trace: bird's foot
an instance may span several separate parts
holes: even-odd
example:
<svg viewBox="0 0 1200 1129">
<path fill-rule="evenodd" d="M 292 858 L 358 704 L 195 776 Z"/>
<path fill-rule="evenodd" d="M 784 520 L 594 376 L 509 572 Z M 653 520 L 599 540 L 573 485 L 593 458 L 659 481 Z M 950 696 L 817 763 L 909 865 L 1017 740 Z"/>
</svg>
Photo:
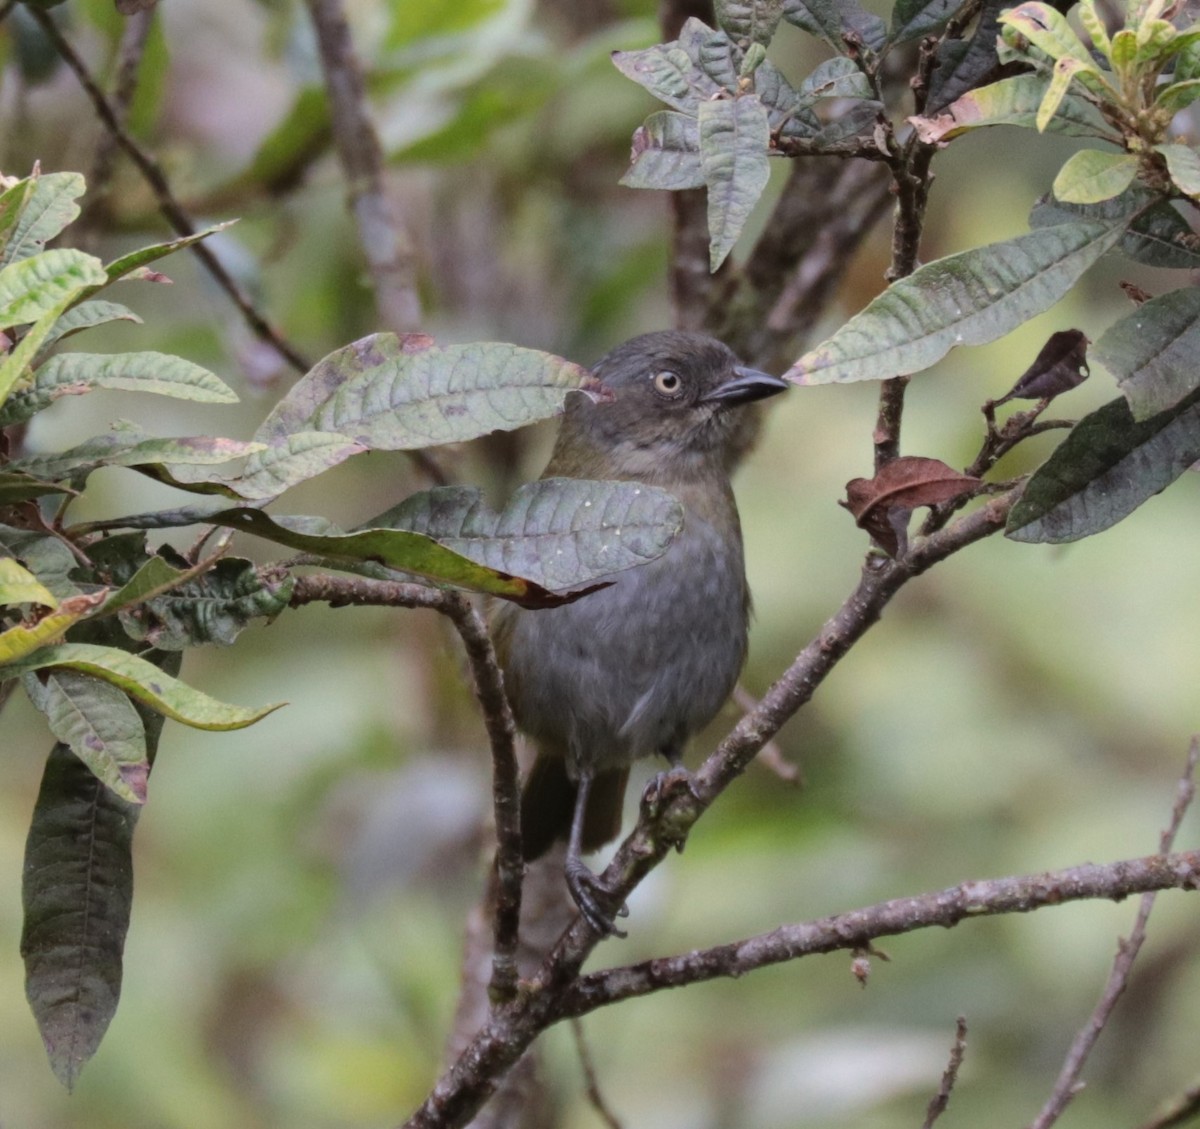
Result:
<svg viewBox="0 0 1200 1129">
<path fill-rule="evenodd" d="M 614 895 L 595 873 L 577 858 L 568 858 L 565 868 L 566 881 L 571 894 L 581 914 L 595 932 L 602 937 L 613 936 L 623 938 L 627 936 L 626 932 L 616 927 L 615 917 L 628 917 L 628 907 L 623 903 L 613 909 Z"/>
<path fill-rule="evenodd" d="M 681 763 L 675 763 L 669 768 L 656 774 L 647 785 L 642 795 L 641 802 L 650 818 L 657 818 L 660 812 L 664 810 L 675 797 L 685 792 L 695 800 L 699 799 L 695 787 L 693 774 Z M 672 836 L 667 828 L 663 833 L 678 852 L 682 853 L 686 840 L 686 832 L 681 832 Z"/>
</svg>

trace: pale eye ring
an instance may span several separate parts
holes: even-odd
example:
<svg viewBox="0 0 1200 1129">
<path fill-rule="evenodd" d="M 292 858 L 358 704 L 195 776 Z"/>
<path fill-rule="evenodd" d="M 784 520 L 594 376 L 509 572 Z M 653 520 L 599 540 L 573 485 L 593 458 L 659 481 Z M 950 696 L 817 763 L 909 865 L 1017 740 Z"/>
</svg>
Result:
<svg viewBox="0 0 1200 1129">
<path fill-rule="evenodd" d="M 679 396 L 683 390 L 683 383 L 678 374 L 669 370 L 657 372 L 653 379 L 654 388 L 659 394 L 671 398 Z"/>
</svg>

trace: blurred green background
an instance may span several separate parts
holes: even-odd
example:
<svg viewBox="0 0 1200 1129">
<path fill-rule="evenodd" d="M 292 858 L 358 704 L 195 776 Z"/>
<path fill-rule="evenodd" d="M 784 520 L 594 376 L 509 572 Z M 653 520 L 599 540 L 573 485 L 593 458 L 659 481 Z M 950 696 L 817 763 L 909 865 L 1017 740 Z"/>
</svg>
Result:
<svg viewBox="0 0 1200 1129">
<path fill-rule="evenodd" d="M 455 1000 L 464 917 L 482 882 L 488 757 L 455 642 L 432 614 L 309 607 L 246 633 L 233 648 L 189 655 L 188 682 L 238 704 L 291 703 L 246 732 L 206 735 L 168 724 L 136 841 L 136 897 L 121 1006 L 101 1050 L 70 1097 L 54 1082 L 24 1000 L 19 949 L 22 845 L 50 738 L 23 699 L 5 710 L 0 835 L 0 1123 L 7 1129 L 325 1129 L 393 1124 L 421 1100 L 435 1076 Z M 799 791 L 753 767 L 633 899 L 628 941 L 602 945 L 592 966 L 675 952 L 962 881 L 1153 852 L 1193 730 L 1199 728 L 1194 474 L 1103 536 L 1059 549 L 988 541 L 912 584 L 779 739 L 806 779 Z M 431 0 L 420 4 L 350 3 L 380 131 L 423 264 L 427 330 L 443 340 L 505 339 L 591 362 L 616 341 L 666 323 L 667 199 L 618 187 L 632 131 L 654 104 L 609 65 L 608 52 L 658 41 L 650 0 Z M 1091 903 L 896 938 L 860 988 L 843 953 L 613 1007 L 586 1022 L 605 1095 L 627 1126 L 898 1129 L 918 1125 L 943 1069 L 959 1013 L 971 1026 L 967 1058 L 944 1125 L 1025 1125 L 1047 1095 L 1071 1038 L 1092 1007 L 1135 906 Z M 283 0 L 169 0 L 152 30 L 131 126 L 161 157 L 184 203 L 203 221 L 243 218 L 214 244 L 257 302 L 312 359 L 377 328 L 338 167 L 324 144 L 315 48 L 303 6 Z M 761 693 L 854 586 L 867 541 L 836 502 L 847 479 L 869 472 L 875 387 L 797 389 L 771 407 L 765 438 L 738 481 L 757 613 L 745 685 Z M 56 449 L 129 417 L 163 432 L 247 436 L 291 380 L 191 260 L 181 256 L 162 264 L 175 285 L 122 284 L 146 324 L 93 332 L 86 349 L 162 349 L 210 366 L 243 394 L 240 407 L 213 410 L 104 392 L 60 403 L 37 419 L 29 446 Z M 1131 989 L 1086 1073 L 1089 1085 L 1063 1124 L 1126 1128 L 1197 1077 L 1195 1005 L 1200 993 L 1195 897 L 1164 894 Z M 982 434 L 981 401 L 1005 392 L 1053 330 L 1077 325 L 1093 339 L 1127 307 L 1117 281 L 1167 288 L 1145 268 L 1103 264 L 1060 306 L 993 346 L 958 352 L 912 385 L 904 451 L 967 463 Z M 983 132 L 939 155 L 925 259 L 1020 233 L 1070 144 L 1028 133 Z M 78 88 L 18 7 L 0 27 L 0 169 L 91 169 L 98 128 Z M 287 510 L 361 521 L 422 484 L 404 458 L 373 453 L 296 490 Z M 538 473 L 549 433 L 537 430 L 452 453 L 455 476 L 501 489 Z M 166 235 L 144 185 L 120 163 L 105 222 L 87 233 L 107 255 Z M 121 23 L 106 1 L 75 0 L 56 10 L 70 39 L 100 73 L 111 63 Z M 178 504 L 178 495 L 122 469 L 99 472 L 77 518 Z M 566 1126 L 594 1126 L 569 1031 L 543 1039 Z M 851 269 L 829 330 L 881 288 L 889 241 L 882 230 Z M 797 80 L 823 57 L 819 48 L 785 25 L 771 54 Z M 1100 370 L 1055 408 L 1078 416 L 1116 394 Z M 269 188 L 290 153 L 318 153 L 285 192 Z M 1032 467 L 1054 436 L 1000 466 L 1011 475 Z M 1179 842 L 1196 843 L 1194 816 Z"/>
</svg>

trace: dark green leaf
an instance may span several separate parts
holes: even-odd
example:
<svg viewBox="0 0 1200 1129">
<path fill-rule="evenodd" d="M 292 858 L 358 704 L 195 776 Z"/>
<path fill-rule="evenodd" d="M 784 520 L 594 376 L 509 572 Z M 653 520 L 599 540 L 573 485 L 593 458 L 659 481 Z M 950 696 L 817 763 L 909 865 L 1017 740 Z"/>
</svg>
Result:
<svg viewBox="0 0 1200 1129">
<path fill-rule="evenodd" d="M 79 594 L 80 590 L 69 577 L 78 562 L 68 547 L 58 538 L 43 533 L 0 525 L 0 557 L 18 560 L 31 572 L 60 600 Z"/>
<path fill-rule="evenodd" d="M 509 344 L 481 343 L 439 347 L 427 335 L 374 334 L 328 355 L 297 383 L 267 417 L 255 438 L 273 447 L 293 433 L 318 431 L 333 434 L 371 449 L 410 449 L 465 440 L 496 430 L 509 430 L 559 413 L 568 392 L 596 386 L 588 371 L 559 357 Z"/>
<path fill-rule="evenodd" d="M 127 803 L 140 804 L 145 802 L 149 768 L 142 720 L 126 695 L 110 684 L 70 670 L 49 671 L 42 676 L 28 675 L 23 680 L 31 702 L 47 719 L 51 732 L 79 758 L 107 788 Z"/>
<path fill-rule="evenodd" d="M 865 10 L 854 0 L 785 0 L 783 15 L 788 22 L 824 40 L 840 54 L 847 54 L 846 34 L 856 37 L 872 51 L 880 51 L 887 41 L 886 25 L 879 17 Z"/>
<path fill-rule="evenodd" d="M 1001 8 L 1007 6 L 1006 0 L 985 0 L 977 26 L 970 40 L 952 39 L 943 42 L 938 48 L 936 65 L 931 76 L 925 110 L 926 114 L 935 114 L 970 90 L 992 77 L 998 64 L 996 44 L 1000 28 L 998 17 Z"/>
<path fill-rule="evenodd" d="M 23 473 L 0 471 L 0 506 L 6 506 L 44 496 L 68 492 L 62 484 L 44 481 Z"/>
<path fill-rule="evenodd" d="M 747 96 L 703 102 L 698 109 L 702 167 L 707 188 L 707 213 L 710 238 L 710 269 L 715 271 L 731 251 L 769 179 L 769 127 L 766 110 L 756 96 Z"/>
<path fill-rule="evenodd" d="M 1141 422 L 1135 421 L 1127 403 L 1122 397 L 1083 418 L 1031 479 L 1009 519 L 1006 535 L 1014 540 L 1029 542 L 1066 542 L 1080 539 L 1111 527 L 1183 474 L 1200 456 L 1200 400 L 1195 395 L 1173 409 Z"/>
<path fill-rule="evenodd" d="M 723 33 L 712 29 L 693 18 L 686 22 L 678 40 L 635 51 L 616 51 L 612 57 L 613 63 L 622 73 L 674 109 L 694 115 L 700 103 L 723 91 L 730 93 L 737 91 L 738 71 L 733 45 Z"/>
<path fill-rule="evenodd" d="M 425 534 L 450 549 L 498 571 L 524 577 L 545 588 L 558 591 L 576 588 L 621 570 L 639 565 L 662 554 L 682 526 L 683 512 L 675 498 L 660 490 L 634 483 L 549 478 L 522 486 L 499 514 L 489 509 L 479 489 L 460 487 L 439 488 L 409 498 L 371 523 Z"/>
<path fill-rule="evenodd" d="M 672 111 L 660 111 L 649 116 L 633 135 L 631 166 L 619 183 L 634 188 L 675 190 L 699 187 L 705 183 L 699 148 L 699 125 L 694 117 Z"/>
<path fill-rule="evenodd" d="M 1143 420 L 1172 408 L 1200 386 L 1200 287 L 1185 287 L 1160 296 L 1142 304 L 1133 312 L 1109 327 L 1094 347 L 1093 354 L 1117 379 L 1135 419 Z"/>
<path fill-rule="evenodd" d="M 128 929 L 132 897 L 131 839 L 139 808 L 117 797 L 63 744 L 56 744 L 47 762 L 27 841 L 23 874 L 24 925 L 20 947 L 26 970 L 26 993 L 55 1074 L 69 1091 L 98 1046 L 115 1011 L 120 994 L 124 940 Z"/>
<path fill-rule="evenodd" d="M 34 179 L 32 194 L 12 229 L 7 243 L 0 257 L 0 265 L 7 265 L 42 252 L 46 242 L 61 233 L 81 212 L 75 201 L 86 191 L 83 175 L 71 172 L 58 172 L 38 175 Z"/>
<path fill-rule="evenodd" d="M 744 50 L 753 42 L 768 47 L 781 20 L 783 12 L 783 0 L 716 0 L 714 7 L 719 26 Z"/>
<path fill-rule="evenodd" d="M 811 384 L 887 378 L 928 368 L 955 346 L 982 344 L 998 338 L 1059 301 L 1083 272 L 1117 241 L 1123 229 L 1119 225 L 1079 222 L 1048 228 L 1005 242 L 975 249 L 928 264 L 895 283 L 829 339 L 800 358 L 786 376 L 800 384 Z"/>
<path fill-rule="evenodd" d="M 801 100 L 806 102 L 829 98 L 871 99 L 874 94 L 870 82 L 854 62 L 842 56 L 835 56 L 821 64 L 804 79 L 798 93 Z"/>
<path fill-rule="evenodd" d="M 891 42 L 895 44 L 907 42 L 937 32 L 944 28 L 963 5 L 964 0 L 897 0 L 892 16 Z"/>
<path fill-rule="evenodd" d="M 822 124 L 810 108 L 818 98 L 833 96 L 833 83 L 823 84 L 819 92 L 810 87 L 810 81 L 830 64 L 822 64 L 798 92 L 769 60 L 764 60 L 753 73 L 753 90 L 767 110 L 770 129 L 785 138 L 814 136 Z M 840 96 L 855 97 L 847 85 L 845 94 Z M 839 57 L 828 62 L 848 62 Z M 851 62 L 851 66 L 861 80 L 861 74 Z"/>
<path fill-rule="evenodd" d="M 1030 228 L 1040 228 L 1077 220 L 1092 220 L 1100 222 L 1116 222 L 1138 213 L 1129 225 L 1118 246 L 1120 251 L 1131 259 L 1153 267 L 1180 269 L 1200 269 L 1200 240 L 1180 213 L 1166 199 L 1154 204 L 1155 194 L 1142 186 L 1136 184 L 1120 196 L 1092 205 L 1064 204 L 1046 196 L 1036 204 L 1029 217 Z"/>
</svg>

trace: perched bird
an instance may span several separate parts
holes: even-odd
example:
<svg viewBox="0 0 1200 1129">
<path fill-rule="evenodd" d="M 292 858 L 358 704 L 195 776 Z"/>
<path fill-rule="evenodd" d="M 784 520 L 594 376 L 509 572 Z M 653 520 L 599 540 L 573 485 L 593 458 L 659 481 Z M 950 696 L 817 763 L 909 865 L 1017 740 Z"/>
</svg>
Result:
<svg viewBox="0 0 1200 1129">
<path fill-rule="evenodd" d="M 665 489 L 683 503 L 684 526 L 661 557 L 608 577 L 611 585 L 570 604 L 538 611 L 504 604 L 492 620 L 497 649 L 516 723 L 536 744 L 537 756 L 522 789 L 521 820 L 524 857 L 532 861 L 559 839 L 567 839 L 566 881 L 580 911 L 600 934 L 617 933 L 610 893 L 580 858 L 619 834 L 623 794 L 632 760 L 658 753 L 678 767 L 686 740 L 711 721 L 734 688 L 745 658 L 750 599 L 745 576 L 741 527 L 728 473 L 740 450 L 737 408 L 787 389 L 785 381 L 742 366 L 726 345 L 696 332 L 664 331 L 636 337 L 606 354 L 593 371 L 612 396 L 603 401 L 571 396 L 544 476 L 635 481 Z"/>
</svg>

